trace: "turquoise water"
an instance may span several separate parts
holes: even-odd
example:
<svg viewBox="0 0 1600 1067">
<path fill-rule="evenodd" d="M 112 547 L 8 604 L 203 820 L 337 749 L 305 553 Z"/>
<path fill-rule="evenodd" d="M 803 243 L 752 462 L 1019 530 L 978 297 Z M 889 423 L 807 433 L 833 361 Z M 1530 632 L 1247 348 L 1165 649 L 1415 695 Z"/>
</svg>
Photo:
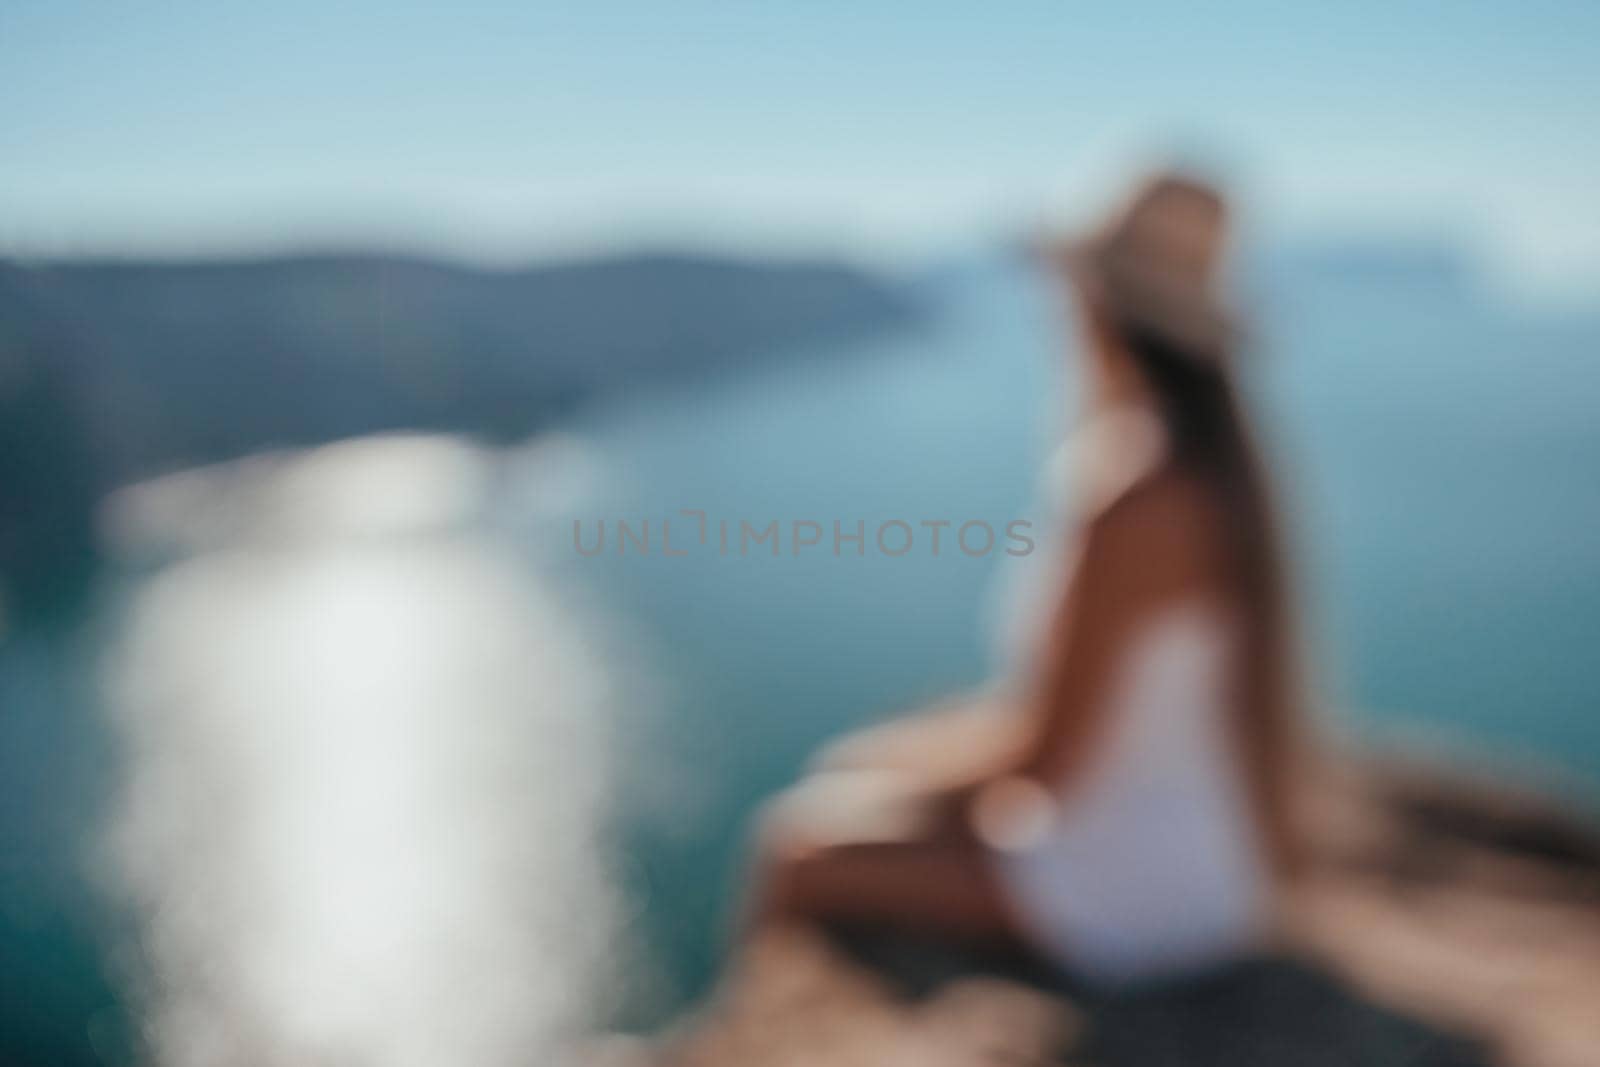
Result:
<svg viewBox="0 0 1600 1067">
<path fill-rule="evenodd" d="M 666 964 L 668 988 L 692 990 L 709 975 L 736 886 L 745 823 L 759 799 L 791 779 L 818 744 L 842 730 L 984 682 L 1001 666 L 994 634 L 1011 588 L 1048 580 L 1042 560 L 913 551 L 896 559 L 871 550 L 870 532 L 889 519 L 1005 522 L 1033 514 L 1038 466 L 1070 413 L 1053 307 L 1032 277 L 997 265 L 963 278 L 927 328 L 781 368 L 620 402 L 573 427 L 599 458 L 602 492 L 577 512 L 592 540 L 596 519 L 671 520 L 682 558 L 653 552 L 579 557 L 565 528 L 546 533 L 545 554 L 629 620 L 659 687 L 628 730 L 639 741 L 631 763 L 633 886 L 645 904 L 640 930 Z M 1252 375 L 1295 530 L 1321 687 L 1336 728 L 1438 750 L 1585 795 L 1600 781 L 1600 501 L 1600 319 L 1522 315 L 1461 287 L 1323 286 L 1280 292 Z M 697 545 L 685 507 L 737 522 L 816 520 L 827 530 L 822 547 L 774 557 Z M 831 553 L 832 520 L 867 521 L 868 557 Z"/>
</svg>

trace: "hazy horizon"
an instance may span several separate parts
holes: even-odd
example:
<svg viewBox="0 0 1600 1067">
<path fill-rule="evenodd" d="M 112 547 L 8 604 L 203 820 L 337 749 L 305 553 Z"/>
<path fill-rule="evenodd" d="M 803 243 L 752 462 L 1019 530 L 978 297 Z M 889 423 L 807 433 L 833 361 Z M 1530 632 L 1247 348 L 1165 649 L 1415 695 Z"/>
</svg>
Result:
<svg viewBox="0 0 1600 1067">
<path fill-rule="evenodd" d="M 184 1 L 140 13 L 20 0 L 0 13 L 9 58 L 0 75 L 0 251 L 31 256 L 233 254 L 312 246 L 397 247 L 492 264 L 645 245 L 835 255 L 876 264 L 914 263 L 1015 233 L 1042 218 L 1083 216 L 1132 170 L 1162 159 L 1196 161 L 1221 174 L 1240 196 L 1248 223 L 1268 233 L 1447 237 L 1477 251 L 1490 271 L 1524 294 L 1571 299 L 1600 291 L 1600 230 L 1591 207 L 1600 136 L 1589 117 L 1600 100 L 1600 10 L 1570 1 L 1499 10 L 1484 5 L 1356 4 L 1318 11 L 1245 4 L 1229 20 L 1162 3 L 1133 20 L 1108 10 L 1035 6 L 981 17 L 950 4 L 923 5 L 914 21 L 886 9 L 733 9 L 705 3 L 531 9 L 480 2 L 443 12 L 363 1 L 330 11 L 300 0 L 268 10 Z"/>
</svg>

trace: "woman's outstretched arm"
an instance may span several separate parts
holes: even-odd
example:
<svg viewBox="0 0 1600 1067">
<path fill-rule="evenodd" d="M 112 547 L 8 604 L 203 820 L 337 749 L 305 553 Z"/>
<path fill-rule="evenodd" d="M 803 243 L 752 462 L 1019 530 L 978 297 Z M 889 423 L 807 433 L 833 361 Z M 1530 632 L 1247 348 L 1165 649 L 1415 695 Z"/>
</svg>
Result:
<svg viewBox="0 0 1600 1067">
<path fill-rule="evenodd" d="M 824 748 L 812 764 L 818 771 L 879 770 L 901 772 L 933 781 L 956 781 L 981 775 L 983 768 L 1009 764 L 1016 759 L 1026 732 L 1014 695 L 992 692 L 980 693 L 854 732 Z"/>
</svg>

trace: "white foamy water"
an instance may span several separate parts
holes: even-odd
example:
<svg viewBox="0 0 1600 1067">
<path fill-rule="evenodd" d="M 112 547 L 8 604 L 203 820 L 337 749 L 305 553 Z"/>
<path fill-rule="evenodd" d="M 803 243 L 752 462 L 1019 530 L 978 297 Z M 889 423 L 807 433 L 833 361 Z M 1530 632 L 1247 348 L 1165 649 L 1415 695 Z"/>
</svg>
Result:
<svg viewBox="0 0 1600 1067">
<path fill-rule="evenodd" d="M 608 778 L 602 698 L 574 619 L 474 522 L 487 482 L 485 459 L 470 447 L 443 439 L 391 437 L 169 478 L 121 499 L 114 519 L 127 537 L 194 537 L 204 550 L 158 574 L 136 597 L 113 688 L 127 775 L 113 830 L 115 878 L 138 923 L 142 1005 L 153 1058 L 170 1067 L 338 1063 L 410 1067 L 468 1067 L 555 1062 L 600 1001 L 618 911 L 607 878 L 602 830 Z"/>
</svg>

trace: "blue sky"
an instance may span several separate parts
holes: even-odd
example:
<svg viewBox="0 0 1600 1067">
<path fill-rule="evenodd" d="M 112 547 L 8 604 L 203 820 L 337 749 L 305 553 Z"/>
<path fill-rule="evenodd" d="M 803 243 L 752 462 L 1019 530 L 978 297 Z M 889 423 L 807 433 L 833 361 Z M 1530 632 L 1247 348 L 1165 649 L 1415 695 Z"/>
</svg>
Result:
<svg viewBox="0 0 1600 1067">
<path fill-rule="evenodd" d="M 1579 2 L 1166 5 L 905 2 L 504 4 L 115 2 L 5 0 L 0 14 L 0 245 L 32 251 L 225 249 L 380 240 L 496 259 L 615 243 L 681 240 L 912 258 L 1021 225 L 1045 213 L 1078 214 L 1134 166 L 1176 153 L 1218 165 L 1239 187 L 1259 224 L 1277 232 L 1447 234 L 1471 243 L 1524 284 L 1561 287 L 1600 279 L 1600 4 Z"/>
</svg>

